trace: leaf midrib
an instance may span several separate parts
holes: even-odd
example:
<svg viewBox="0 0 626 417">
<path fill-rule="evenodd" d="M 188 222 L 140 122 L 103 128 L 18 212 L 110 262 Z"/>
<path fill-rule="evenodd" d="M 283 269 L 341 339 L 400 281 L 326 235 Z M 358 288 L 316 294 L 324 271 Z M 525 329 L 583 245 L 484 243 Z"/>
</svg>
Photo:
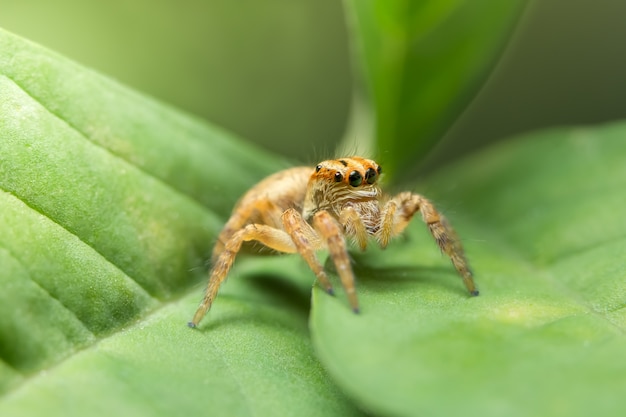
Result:
<svg viewBox="0 0 626 417">
<path fill-rule="evenodd" d="M 171 184 L 149 172 L 119 155 L 95 142 L 90 140 L 86 134 L 43 104 L 42 102 L 32 95 L 11 77 L 4 75 L 27 95 L 51 115 L 65 124 L 93 147 L 102 150 L 112 157 L 137 170 L 141 174 L 162 185 L 168 190 L 177 195 L 186 201 L 212 216 L 219 218 L 217 214 L 208 209 L 196 199 L 189 195 L 177 189 Z M 138 280 L 117 264 L 102 253 L 95 247 L 90 245 L 80 236 L 75 232 L 57 221 L 39 208 L 34 206 L 19 196 L 4 187 L 0 186 L 2 190 L 16 198 L 32 210 L 46 218 L 64 230 L 78 239 L 84 244 L 89 247 L 105 260 L 119 270 L 147 294 L 151 299 L 155 299 L 154 295 L 149 292 Z"/>
<path fill-rule="evenodd" d="M 52 116 L 63 123 L 94 147 L 102 150 L 131 168 L 136 169 L 139 173 L 162 185 L 170 192 L 176 194 L 186 201 L 212 216 L 219 218 L 217 214 L 210 210 L 193 196 L 178 189 L 164 179 L 137 165 L 120 155 L 92 140 L 80 129 L 52 110 L 14 79 L 6 74 L 1 74 L 16 86 L 26 95 Z M 29 209 L 45 218 L 69 234 L 73 236 L 120 272 L 128 279 L 152 301 L 151 305 L 157 306 L 144 312 L 130 327 L 134 326 L 153 315 L 161 309 L 183 297 L 187 293 L 182 293 L 177 297 L 170 297 L 165 301 L 157 299 L 134 277 L 116 263 L 107 257 L 95 247 L 89 244 L 77 233 L 55 219 L 40 208 L 32 205 L 27 200 L 0 185 L 0 190 L 17 199 Z M 118 323 L 108 331 L 98 336 L 88 329 L 83 321 L 79 319 L 74 312 L 32 278 L 32 274 L 28 273 L 30 281 L 39 288 L 49 297 L 57 302 L 65 310 L 74 316 L 81 325 L 93 338 L 93 342 L 82 346 L 76 346 L 66 352 L 62 359 L 56 361 L 52 364 L 31 373 L 18 370 L 3 359 L 3 363 L 22 377 L 21 381 L 2 394 L 3 397 L 7 395 L 41 375 L 41 370 L 45 369 L 49 372 L 80 352 L 93 347 L 109 337 L 118 333 L 122 327 L 128 328 L 132 320 Z M 22 261 L 3 245 L 1 245 L 19 264 L 23 265 Z M 28 268 L 23 269 L 28 272 Z"/>
<path fill-rule="evenodd" d="M 173 184 L 140 166 L 135 164 L 120 154 L 119 154 L 95 141 L 91 140 L 87 134 L 79 128 L 44 104 L 39 98 L 35 96 L 22 85 L 9 75 L 1 74 L 9 80 L 35 102 L 58 120 L 66 124 L 72 130 L 94 147 L 100 149 L 115 158 L 134 168 L 146 176 L 159 183 L 165 186 L 165 188 L 191 202 L 211 214 L 218 216 L 210 210 L 195 196 L 177 188 Z"/>
<path fill-rule="evenodd" d="M 0 247 L 4 250 L 17 262 L 28 275 L 30 282 L 31 282 L 51 299 L 54 300 L 76 319 L 76 321 L 82 325 L 84 331 L 96 339 L 96 336 L 88 327 L 74 312 L 57 297 L 50 293 L 46 288 L 42 286 L 35 280 L 33 278 L 27 266 L 23 263 L 21 259 L 15 255 L 12 251 L 1 242 L 0 243 Z M 3 359 L 3 362 L 18 372 L 23 374 L 22 372 Z"/>
</svg>

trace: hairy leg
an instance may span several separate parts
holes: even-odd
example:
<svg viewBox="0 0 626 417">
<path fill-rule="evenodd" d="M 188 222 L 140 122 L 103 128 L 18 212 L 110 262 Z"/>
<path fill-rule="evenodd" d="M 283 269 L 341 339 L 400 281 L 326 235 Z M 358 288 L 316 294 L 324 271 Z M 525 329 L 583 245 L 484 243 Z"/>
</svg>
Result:
<svg viewBox="0 0 626 417">
<path fill-rule="evenodd" d="M 291 253 L 296 252 L 296 247 L 288 234 L 283 230 L 265 225 L 255 224 L 249 224 L 239 231 L 234 233 L 226 243 L 214 262 L 214 265 L 211 270 L 208 284 L 203 298 L 192 320 L 187 324 L 191 327 L 196 327 L 211 307 L 213 302 L 222 283 L 226 278 L 241 247 L 243 242 L 248 241 L 258 241 L 268 247 L 280 252 Z"/>
<path fill-rule="evenodd" d="M 338 222 L 326 211 L 318 211 L 313 218 L 313 225 L 328 246 L 329 251 L 346 293 L 353 312 L 358 313 L 359 309 L 358 299 L 356 294 L 354 273 L 351 266 L 342 230 Z"/>
<path fill-rule="evenodd" d="M 461 276 L 466 287 L 470 294 L 475 296 L 479 294 L 474 282 L 472 274 L 462 246 L 455 231 L 429 200 L 420 195 L 405 192 L 397 195 L 384 206 L 379 232 L 381 245 L 387 242 L 389 238 L 401 233 L 407 226 L 415 213 L 419 211 L 431 234 L 439 247 L 451 260 L 456 270 Z"/>
<path fill-rule="evenodd" d="M 211 263 L 215 264 L 222 251 L 224 250 L 226 244 L 238 230 L 240 230 L 248 224 L 262 224 L 279 229 L 281 228 L 280 218 L 282 213 L 281 209 L 273 202 L 267 198 L 261 198 L 252 204 L 244 204 L 236 207 L 232 215 L 221 231 L 212 252 Z"/>
<path fill-rule="evenodd" d="M 307 263 L 316 276 L 320 284 L 328 294 L 333 294 L 332 286 L 328 277 L 317 257 L 316 250 L 322 249 L 325 245 L 312 227 L 304 220 L 299 212 L 294 209 L 289 209 L 283 213 L 282 219 L 283 225 L 286 232 L 290 237 L 298 252 Z"/>
</svg>

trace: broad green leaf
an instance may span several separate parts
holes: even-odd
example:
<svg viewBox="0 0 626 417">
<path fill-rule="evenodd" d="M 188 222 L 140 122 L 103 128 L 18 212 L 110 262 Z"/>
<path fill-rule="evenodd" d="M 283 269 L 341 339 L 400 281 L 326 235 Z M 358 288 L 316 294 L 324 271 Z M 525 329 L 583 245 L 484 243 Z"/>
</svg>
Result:
<svg viewBox="0 0 626 417">
<path fill-rule="evenodd" d="M 463 0 L 437 0 L 417 1 L 395 0 L 345 0 L 347 19 L 351 29 L 352 43 L 356 53 L 355 66 L 366 88 L 375 121 L 376 151 L 387 168 L 386 172 L 396 175 L 415 166 L 416 158 L 424 154 L 440 137 L 461 112 L 487 74 L 503 45 L 521 9 L 523 1 Z M 352 123 L 361 123 L 357 114 Z"/>
<path fill-rule="evenodd" d="M 292 304 L 294 299 L 310 298 L 310 284 L 302 286 L 287 283 L 278 285 L 285 293 L 281 296 L 275 289 L 285 270 L 299 270 L 294 264 L 295 257 L 242 262 L 242 271 L 217 300 L 208 320 L 199 331 L 188 329 L 185 323 L 197 305 L 198 295 L 194 292 L 176 301 L 167 303 L 146 318 L 102 339 L 95 345 L 76 353 L 49 371 L 27 377 L 20 386 L 6 394 L 0 404 L 0 414 L 10 416 L 61 415 L 65 416 L 110 415 L 183 416 L 187 415 L 242 416 L 360 415 L 334 387 L 312 353 L 306 323 L 308 311 Z M 253 279 L 244 271 L 254 271 Z"/>
<path fill-rule="evenodd" d="M 301 415 L 300 409 L 323 415 L 358 415 L 326 376 L 313 355 L 306 325 L 308 313 L 290 299 L 301 291 L 309 299 L 310 281 L 285 285 L 274 279 L 265 285 L 284 289 L 283 296 L 263 290 L 257 279 L 248 284 L 241 277 L 225 289 L 207 326 L 195 332 L 185 327 L 201 296 L 205 260 L 218 228 L 240 194 L 259 178 L 281 167 L 278 159 L 202 122 L 127 89 L 18 37 L 0 31 L 0 364 L 0 416 L 64 415 L 197 415 L 209 410 L 211 415 Z M 279 277 L 286 268 L 273 267 L 266 274 Z M 263 275 L 264 259 L 251 269 Z"/>
<path fill-rule="evenodd" d="M 547 131 L 502 144 L 439 172 L 416 189 L 440 203 L 463 240 L 482 295 L 470 298 L 447 260 L 439 254 L 419 219 L 412 224 L 407 237 L 383 251 L 371 249 L 355 258 L 362 315 L 353 315 L 342 297 L 331 297 L 315 289 L 311 322 L 314 342 L 322 362 L 344 390 L 362 404 L 383 415 L 408 416 L 586 416 L 590 415 L 621 416 L 626 415 L 626 358 L 626 218 L 623 211 L 626 206 L 626 123 L 591 129 L 578 128 Z"/>
</svg>

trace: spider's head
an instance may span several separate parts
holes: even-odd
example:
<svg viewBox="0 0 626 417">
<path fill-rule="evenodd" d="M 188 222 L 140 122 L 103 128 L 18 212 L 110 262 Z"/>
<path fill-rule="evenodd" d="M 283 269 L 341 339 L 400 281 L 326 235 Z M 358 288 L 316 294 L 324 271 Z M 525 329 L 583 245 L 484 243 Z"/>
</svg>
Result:
<svg viewBox="0 0 626 417">
<path fill-rule="evenodd" d="M 380 189 L 377 183 L 379 177 L 383 170 L 375 161 L 359 157 L 347 157 L 324 161 L 317 165 L 309 180 L 304 205 L 303 215 L 305 219 L 309 219 L 317 210 L 327 210 L 338 213 L 341 207 L 348 203 L 358 203 L 375 199 L 380 195 Z"/>
</svg>

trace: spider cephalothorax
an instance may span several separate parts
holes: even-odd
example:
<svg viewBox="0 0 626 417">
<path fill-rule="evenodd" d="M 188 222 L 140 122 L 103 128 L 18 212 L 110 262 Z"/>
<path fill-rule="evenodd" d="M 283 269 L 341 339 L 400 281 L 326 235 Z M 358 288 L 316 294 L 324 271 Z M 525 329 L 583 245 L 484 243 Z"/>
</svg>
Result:
<svg viewBox="0 0 626 417">
<path fill-rule="evenodd" d="M 194 328 L 209 310 L 221 284 L 226 277 L 243 242 L 257 241 L 270 248 L 280 252 L 300 254 L 315 274 L 321 286 L 329 293 L 333 293 L 331 284 L 316 254 L 317 250 L 327 248 L 346 292 L 353 311 L 358 313 L 359 307 L 354 285 L 354 276 L 347 252 L 345 237 L 352 238 L 364 251 L 371 236 L 383 248 L 392 238 L 404 230 L 415 213 L 419 211 L 440 249 L 449 256 L 471 295 L 478 295 L 465 255 L 454 231 L 429 200 L 417 194 L 403 192 L 391 198 L 383 193 L 378 185 L 381 168 L 375 161 L 359 157 L 347 157 L 322 162 L 313 168 L 305 167 L 291 168 L 270 176 L 249 190 L 238 203 L 220 235 L 212 254 L 213 265 L 205 295 L 189 325 Z"/>
<path fill-rule="evenodd" d="M 381 191 L 377 183 L 378 177 L 382 171 L 380 167 L 373 161 L 362 158 L 347 158 L 343 159 L 325 161 L 317 165 L 308 182 L 302 215 L 308 222 L 316 211 L 323 210 L 330 210 L 336 217 L 340 214 L 342 209 L 347 206 L 357 206 L 363 203 L 374 202 L 380 197 Z"/>
</svg>

